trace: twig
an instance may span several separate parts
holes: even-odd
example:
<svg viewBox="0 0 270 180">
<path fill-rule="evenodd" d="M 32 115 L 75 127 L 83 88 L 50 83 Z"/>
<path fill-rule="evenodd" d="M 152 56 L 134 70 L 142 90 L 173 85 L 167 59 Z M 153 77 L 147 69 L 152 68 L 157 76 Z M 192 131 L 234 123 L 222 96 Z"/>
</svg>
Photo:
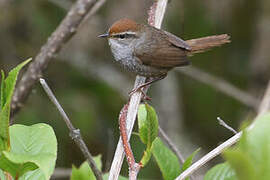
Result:
<svg viewBox="0 0 270 180">
<path fill-rule="evenodd" d="M 67 126 L 70 131 L 70 136 L 81 150 L 89 165 L 93 171 L 93 172 L 98 180 L 102 180 L 102 174 L 97 167 L 95 162 L 86 145 L 82 138 L 81 134 L 79 129 L 75 129 L 67 115 L 56 98 L 48 85 L 44 79 L 40 78 L 40 83 L 50 99 L 56 107 L 59 112 L 61 115 Z"/>
<path fill-rule="evenodd" d="M 34 60 L 29 66 L 27 70 L 24 74 L 17 87 L 15 90 L 11 105 L 12 115 L 20 109 L 30 93 L 34 85 L 42 75 L 42 73 L 46 68 L 49 63 L 58 53 L 62 48 L 67 41 L 71 39 L 71 38 L 76 32 L 80 24 L 87 14 L 95 4 L 97 0 L 78 0 L 71 8 L 64 19 L 57 28 L 48 39 L 47 43 L 43 46 L 38 54 Z"/>
<path fill-rule="evenodd" d="M 135 121 L 139 104 L 141 100 L 141 96 L 142 96 L 141 92 L 135 92 L 131 97 L 128 110 L 126 124 L 127 122 L 127 126 L 126 128 L 128 137 L 128 141 L 131 135 L 132 131 Z M 122 164 L 124 157 L 124 149 L 121 143 L 121 139 L 120 141 L 119 139 L 117 147 L 110 171 L 108 180 L 114 180 L 118 179 Z M 165 11 L 167 4 L 167 0 L 157 0 L 159 1 L 155 1 L 153 6 L 156 6 L 156 8 L 153 8 L 155 13 L 155 17 L 151 19 L 153 19 L 154 25 L 157 29 L 161 27 L 161 23 L 164 16 Z M 135 81 L 134 88 L 138 87 L 143 84 L 145 83 L 146 78 L 142 76 L 137 76 Z M 149 24 L 151 24 L 149 20 Z"/>
<path fill-rule="evenodd" d="M 206 84 L 232 97 L 242 103 L 248 106 L 253 108 L 253 109 L 257 110 L 259 104 L 259 100 L 258 99 L 243 91 L 237 88 L 231 84 L 222 79 L 215 76 L 213 76 L 195 67 L 191 67 L 187 68 L 180 68 L 175 70 L 177 71 L 188 76 L 193 78 L 194 79 Z"/>
<path fill-rule="evenodd" d="M 240 138 L 242 134 L 242 131 L 241 131 L 214 149 L 204 156 L 199 160 L 193 164 L 186 170 L 177 177 L 176 180 L 183 180 L 187 177 L 191 175 L 191 174 L 209 161 L 223 152 L 224 150 L 225 149 L 231 146 L 237 142 Z M 269 80 L 263 99 L 262 99 L 257 117 L 267 112 L 270 108 L 270 82 Z M 254 121 L 247 129 L 248 130 L 252 129 L 254 125 Z"/>
<path fill-rule="evenodd" d="M 217 119 L 219 122 L 219 124 L 229 130 L 235 134 L 237 134 L 237 131 L 235 130 L 227 124 L 219 117 L 217 117 Z"/>
</svg>

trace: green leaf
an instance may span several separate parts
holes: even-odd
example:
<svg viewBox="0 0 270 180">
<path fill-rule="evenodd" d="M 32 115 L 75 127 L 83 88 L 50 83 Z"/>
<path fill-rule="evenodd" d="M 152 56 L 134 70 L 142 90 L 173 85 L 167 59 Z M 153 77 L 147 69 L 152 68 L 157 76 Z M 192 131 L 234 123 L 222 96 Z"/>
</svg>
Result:
<svg viewBox="0 0 270 180">
<path fill-rule="evenodd" d="M 19 72 L 23 66 L 24 66 L 31 61 L 31 58 L 23 62 L 10 71 L 6 79 L 5 78 L 4 94 L 6 97 L 6 101 L 4 101 L 4 107 L 5 105 L 5 104 L 10 102 L 12 97 L 16 82 L 18 74 L 19 74 Z"/>
<path fill-rule="evenodd" d="M 257 179 L 256 177 L 255 170 L 255 166 L 254 166 L 252 161 L 251 161 L 246 153 L 242 151 L 238 150 L 226 150 L 224 153 L 225 158 L 226 158 L 233 169 L 234 169 L 239 180 L 253 180 Z"/>
<path fill-rule="evenodd" d="M 270 179 L 270 170 L 269 172 L 270 166 L 270 130 L 269 132 L 270 126 L 270 113 L 267 114 L 259 117 L 255 120 L 254 124 L 254 128 L 251 130 L 246 132 L 246 139 L 241 139 L 241 141 L 246 141 L 245 146 L 243 145 L 239 147 L 240 149 L 248 154 L 253 164 L 256 164 L 256 173 L 259 179 L 263 180 Z"/>
<path fill-rule="evenodd" d="M 154 108 L 147 104 L 142 104 L 139 106 L 138 115 L 138 119 L 139 131 L 140 137 L 142 142 L 147 145 L 148 149 L 150 149 L 152 145 L 153 140 L 154 141 L 158 134 L 158 119 L 155 111 Z"/>
<path fill-rule="evenodd" d="M 215 166 L 208 171 L 204 178 L 204 180 L 237 180 L 237 178 L 235 172 L 230 166 L 228 163 L 223 163 Z"/>
<path fill-rule="evenodd" d="M 53 172 L 55 165 L 56 158 L 57 152 L 57 141 L 53 129 L 48 125 L 41 123 L 32 126 L 14 125 L 10 127 L 10 133 L 11 151 L 4 151 L 0 157 L 0 168 L 10 173 L 14 177 L 18 177 L 29 171 L 39 168 L 43 175 L 44 179 L 48 180 Z"/>
<path fill-rule="evenodd" d="M 191 166 L 193 159 L 195 156 L 200 150 L 200 148 L 199 148 L 193 152 L 185 161 L 182 166 L 181 171 L 182 173 L 184 171 Z"/>
<path fill-rule="evenodd" d="M 39 169 L 35 169 L 37 170 L 30 171 L 26 173 L 22 176 L 18 179 L 20 180 L 45 180 L 45 178 L 43 172 Z"/>
<path fill-rule="evenodd" d="M 238 177 L 242 179 L 246 177 L 244 175 L 248 174 L 250 179 L 254 177 L 261 180 L 266 180 L 270 179 L 270 134 L 270 113 L 261 116 L 254 120 L 254 127 L 250 130 L 245 130 L 237 146 L 238 153 L 236 159 L 234 156 L 230 157 L 225 153 L 226 158 L 234 169 Z M 243 162 L 245 166 L 245 170 L 241 167 L 244 165 L 239 163 Z"/>
<path fill-rule="evenodd" d="M 9 128 L 10 111 L 10 103 L 7 103 L 2 109 L 0 113 L 0 155 L 3 150 L 9 151 L 10 149 L 10 145 Z"/>
<path fill-rule="evenodd" d="M 147 148 L 144 152 L 143 156 L 140 162 L 141 163 L 143 167 L 148 163 L 151 158 L 152 153 L 152 149 L 151 148 L 149 149 Z"/>
<path fill-rule="evenodd" d="M 156 138 L 154 142 L 153 143 L 152 152 L 159 167 L 165 180 L 172 180 L 176 178 L 180 173 L 180 165 L 176 156 L 171 150 L 167 148 L 159 138 Z"/>
<path fill-rule="evenodd" d="M 2 78 L 1 85 L 1 103 L 0 122 L 0 152 L 4 150 L 9 151 L 10 149 L 9 130 L 10 109 L 10 105 L 11 103 L 12 97 L 16 82 L 18 74 L 21 68 L 28 63 L 31 59 L 29 59 L 20 64 L 12 70 L 9 73 L 6 79 L 4 81 L 4 73 L 2 70 L 1 74 Z"/>
<path fill-rule="evenodd" d="M 92 170 L 87 162 L 85 162 L 78 168 L 77 168 L 74 166 L 72 166 L 71 180 L 94 180 L 96 179 L 94 173 L 93 174 Z M 99 170 L 101 170 L 102 163 L 101 160 L 101 155 L 94 157 L 94 161 L 95 161 L 97 165 Z"/>
</svg>

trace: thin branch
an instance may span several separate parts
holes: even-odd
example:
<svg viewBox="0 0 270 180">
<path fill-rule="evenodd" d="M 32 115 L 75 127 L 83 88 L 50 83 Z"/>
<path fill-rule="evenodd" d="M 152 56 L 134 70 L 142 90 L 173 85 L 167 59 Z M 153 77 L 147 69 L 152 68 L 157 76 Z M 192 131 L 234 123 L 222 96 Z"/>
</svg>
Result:
<svg viewBox="0 0 270 180">
<path fill-rule="evenodd" d="M 240 138 L 242 134 L 242 131 L 241 131 L 214 149 L 204 156 L 199 160 L 193 164 L 186 170 L 177 177 L 176 180 L 183 180 L 189 176 L 195 171 L 212 159 L 222 153 L 224 150 L 225 149 L 231 146 L 237 142 Z M 269 80 L 263 99 L 262 99 L 257 117 L 269 111 L 270 107 L 270 82 Z M 252 129 L 254 126 L 254 122 L 246 129 L 248 130 Z"/>
<path fill-rule="evenodd" d="M 235 130 L 227 124 L 219 117 L 217 117 L 217 119 L 219 122 L 219 124 L 229 130 L 235 134 L 237 134 L 237 131 Z"/>
<path fill-rule="evenodd" d="M 206 84 L 230 96 L 242 103 L 256 110 L 257 110 L 260 101 L 246 92 L 243 91 L 224 80 L 215 76 L 213 76 L 193 66 L 193 67 L 177 69 L 175 70 L 190 77 L 196 80 Z"/>
<path fill-rule="evenodd" d="M 60 104 L 56 98 L 48 85 L 44 79 L 40 78 L 40 83 L 50 99 L 56 107 L 66 124 L 70 132 L 70 135 L 72 139 L 80 149 L 81 150 L 89 165 L 93 171 L 95 175 L 98 180 L 102 180 L 102 174 L 97 167 L 95 162 L 86 145 L 82 138 L 81 134 L 79 129 L 75 129 L 67 115 Z"/>
<path fill-rule="evenodd" d="M 23 104 L 27 98 L 36 82 L 42 77 L 42 73 L 47 67 L 49 63 L 58 53 L 62 48 L 66 42 L 68 42 L 71 38 L 76 32 L 83 19 L 85 18 L 89 11 L 93 8 L 97 1 L 95 0 L 78 0 L 71 8 L 65 17 L 57 28 L 48 39 L 47 43 L 43 46 L 38 54 L 34 60 L 29 66 L 27 70 L 24 74 L 17 87 L 14 93 L 11 106 L 12 111 L 12 115 L 18 111 L 19 111 Z"/>
<path fill-rule="evenodd" d="M 128 109 L 127 118 L 127 122 L 126 120 L 127 126 L 126 128 L 127 130 L 128 139 L 129 141 L 132 131 L 135 121 L 139 104 L 141 100 L 142 93 L 140 92 L 135 92 L 131 97 Z M 124 157 L 124 149 L 120 139 L 118 143 L 117 147 L 110 171 L 108 180 L 113 180 L 118 179 Z M 153 19 L 155 28 L 159 28 L 161 27 L 161 23 L 164 16 L 165 11 L 167 4 L 167 0 L 159 0 L 154 2 L 154 6 L 156 5 L 155 17 Z M 137 76 L 135 81 L 134 88 L 138 87 L 143 84 L 145 83 L 146 78 L 142 76 Z M 149 20 L 149 24 L 151 24 L 150 22 Z"/>
</svg>

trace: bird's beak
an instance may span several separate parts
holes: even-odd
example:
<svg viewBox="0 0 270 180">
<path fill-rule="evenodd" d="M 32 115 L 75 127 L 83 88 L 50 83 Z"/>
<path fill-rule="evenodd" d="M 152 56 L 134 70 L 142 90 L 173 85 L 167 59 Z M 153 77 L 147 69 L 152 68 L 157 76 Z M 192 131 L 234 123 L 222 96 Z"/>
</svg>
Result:
<svg viewBox="0 0 270 180">
<path fill-rule="evenodd" d="M 109 34 L 107 33 L 103 34 L 102 34 L 97 37 L 101 38 L 105 38 L 109 36 Z"/>
</svg>

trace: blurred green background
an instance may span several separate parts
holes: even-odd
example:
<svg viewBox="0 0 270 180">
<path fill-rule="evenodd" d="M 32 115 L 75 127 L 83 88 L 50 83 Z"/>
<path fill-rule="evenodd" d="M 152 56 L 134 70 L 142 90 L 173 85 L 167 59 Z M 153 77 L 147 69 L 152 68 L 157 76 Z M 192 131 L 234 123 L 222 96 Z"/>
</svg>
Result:
<svg viewBox="0 0 270 180">
<path fill-rule="evenodd" d="M 108 172 L 119 136 L 118 119 L 118 114 L 128 97 L 128 92 L 132 89 L 135 76 L 122 70 L 114 62 L 106 40 L 96 38 L 99 34 L 104 33 L 115 20 L 125 17 L 131 18 L 141 23 L 147 23 L 147 11 L 153 2 L 149 0 L 117 0 L 106 2 L 104 6 L 92 17 L 85 20 L 74 37 L 66 44 L 58 56 L 52 60 L 43 76 L 54 91 L 58 99 L 74 124 L 81 132 L 90 150 L 93 155 L 102 154 L 103 170 Z M 190 58 L 193 66 L 227 81 L 258 99 L 261 98 L 270 74 L 270 53 L 269 49 L 270 35 L 270 3 L 266 0 L 235 0 L 207 0 L 203 1 L 193 0 L 172 0 L 168 6 L 163 23 L 163 29 L 173 33 L 186 40 L 210 35 L 228 33 L 231 37 L 231 43 L 204 53 L 196 55 Z M 185 157 L 198 148 L 202 147 L 200 156 L 232 136 L 231 132 L 219 125 L 216 119 L 219 116 L 237 130 L 243 120 L 251 119 L 256 115 L 255 110 L 216 89 L 180 73 L 173 71 L 167 78 L 153 85 L 149 93 L 153 100 L 149 103 L 157 110 L 160 124 L 177 145 Z M 0 0 L 0 69 L 7 71 L 29 57 L 35 57 L 44 43 L 65 16 L 73 1 L 69 0 Z M 14 122 L 29 125 L 40 122 L 48 123 L 54 128 L 58 141 L 58 148 L 57 168 L 71 168 L 72 163 L 78 166 L 84 161 L 82 154 L 69 137 L 68 132 L 60 116 L 45 94 L 40 85 L 36 84 L 29 98 L 22 109 L 14 118 Z M 153 159 L 140 173 L 139 177 L 146 179 L 160 179 L 161 175 Z M 133 134 L 132 143 L 137 159 L 141 157 L 143 146 L 137 136 Z M 205 170 L 222 159 L 218 158 L 209 163 L 205 168 L 197 172 L 197 177 L 201 178 Z M 127 166 L 125 165 L 122 172 L 123 176 L 127 174 Z"/>
</svg>

